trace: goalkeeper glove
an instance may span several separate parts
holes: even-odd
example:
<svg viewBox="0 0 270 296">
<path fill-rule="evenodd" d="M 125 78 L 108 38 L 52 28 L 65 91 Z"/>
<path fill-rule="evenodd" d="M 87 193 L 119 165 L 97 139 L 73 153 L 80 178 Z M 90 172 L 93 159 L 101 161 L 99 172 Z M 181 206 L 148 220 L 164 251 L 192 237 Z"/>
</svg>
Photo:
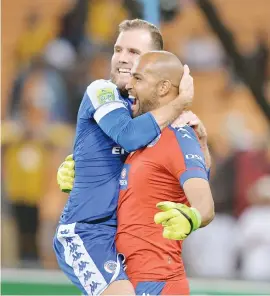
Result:
<svg viewBox="0 0 270 296">
<path fill-rule="evenodd" d="M 194 208 L 192 208 L 180 203 L 176 203 L 168 201 L 160 202 L 155 206 L 162 211 L 154 215 L 154 220 L 156 224 L 160 224 L 164 227 L 163 232 L 163 237 L 168 239 L 175 240 L 183 240 L 193 231 L 199 228 L 201 224 L 201 216 L 199 212 Z"/>
<path fill-rule="evenodd" d="M 75 168 L 75 163 L 73 159 L 73 154 L 69 155 L 68 155 L 65 160 L 60 166 L 57 173 L 57 182 L 62 192 L 69 193 L 72 189 L 74 184 Z"/>
</svg>

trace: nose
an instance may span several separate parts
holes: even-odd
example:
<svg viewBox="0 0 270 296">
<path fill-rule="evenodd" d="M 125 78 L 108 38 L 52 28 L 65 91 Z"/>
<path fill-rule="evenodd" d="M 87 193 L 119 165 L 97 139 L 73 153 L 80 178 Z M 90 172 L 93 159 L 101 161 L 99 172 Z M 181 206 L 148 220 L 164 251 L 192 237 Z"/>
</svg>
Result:
<svg viewBox="0 0 270 296">
<path fill-rule="evenodd" d="M 129 62 L 128 57 L 128 52 L 127 54 L 126 50 L 123 50 L 120 55 L 119 58 L 119 62 L 122 63 L 128 63 Z"/>
</svg>

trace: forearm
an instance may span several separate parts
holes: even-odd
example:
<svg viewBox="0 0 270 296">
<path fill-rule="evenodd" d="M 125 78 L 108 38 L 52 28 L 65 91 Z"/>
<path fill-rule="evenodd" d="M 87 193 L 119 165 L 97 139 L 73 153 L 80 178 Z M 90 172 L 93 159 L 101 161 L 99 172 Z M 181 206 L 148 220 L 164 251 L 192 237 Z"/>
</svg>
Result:
<svg viewBox="0 0 270 296">
<path fill-rule="evenodd" d="M 213 220 L 215 215 L 214 210 L 214 204 L 210 203 L 206 204 L 202 202 L 196 202 L 198 203 L 193 203 L 191 204 L 192 208 L 194 208 L 199 212 L 201 219 L 201 223 L 199 227 L 200 228 L 202 228 L 206 226 Z"/>
<path fill-rule="evenodd" d="M 177 98 L 170 102 L 166 105 L 159 108 L 150 112 L 153 116 L 155 120 L 161 131 L 175 121 L 178 117 L 184 110 L 185 109 L 185 105 L 181 104 L 181 103 L 178 97 Z"/>
<path fill-rule="evenodd" d="M 207 181 L 202 179 L 189 179 L 184 185 L 184 191 L 189 202 L 192 208 L 195 208 L 199 213 L 201 218 L 201 222 L 200 227 L 203 227 L 209 224 L 213 219 L 215 215 L 214 208 L 214 202 L 212 196 L 210 187 Z"/>
<path fill-rule="evenodd" d="M 99 125 L 104 132 L 127 152 L 131 152 L 148 145 L 152 141 L 160 134 L 160 130 L 153 117 L 151 113 L 146 113 L 133 119 L 130 116 L 127 110 L 123 108 L 121 108 L 109 113 L 98 122 Z"/>
<path fill-rule="evenodd" d="M 215 213 L 213 209 L 214 208 L 209 208 L 203 207 L 205 208 L 201 208 L 198 210 L 200 213 L 202 218 L 200 228 L 202 228 L 206 226 L 214 219 Z"/>
</svg>

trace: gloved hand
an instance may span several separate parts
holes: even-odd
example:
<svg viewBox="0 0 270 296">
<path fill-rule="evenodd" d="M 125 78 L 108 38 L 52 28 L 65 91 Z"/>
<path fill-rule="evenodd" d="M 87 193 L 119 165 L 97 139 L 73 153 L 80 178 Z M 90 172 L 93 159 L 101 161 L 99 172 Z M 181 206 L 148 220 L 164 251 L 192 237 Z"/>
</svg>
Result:
<svg viewBox="0 0 270 296">
<path fill-rule="evenodd" d="M 74 184 L 75 168 L 75 163 L 73 159 L 73 154 L 69 155 L 68 155 L 65 160 L 60 166 L 57 173 L 57 182 L 62 192 L 69 193 L 72 189 Z"/>
<path fill-rule="evenodd" d="M 183 240 L 193 231 L 199 228 L 201 223 L 201 216 L 199 212 L 194 208 L 192 208 L 180 203 L 176 203 L 168 201 L 160 202 L 155 206 L 163 212 L 159 212 L 154 216 L 154 220 L 156 224 L 160 224 L 164 227 L 163 232 L 163 237 L 168 239 L 175 240 Z"/>
</svg>

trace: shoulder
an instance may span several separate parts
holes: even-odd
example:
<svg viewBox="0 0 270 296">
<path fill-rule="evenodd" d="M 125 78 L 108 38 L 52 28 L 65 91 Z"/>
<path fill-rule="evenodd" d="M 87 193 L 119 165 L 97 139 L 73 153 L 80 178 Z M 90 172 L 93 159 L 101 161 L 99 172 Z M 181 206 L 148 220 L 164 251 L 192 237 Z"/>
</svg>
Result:
<svg viewBox="0 0 270 296">
<path fill-rule="evenodd" d="M 118 92 L 117 87 L 115 84 L 108 80 L 106 80 L 101 79 L 93 82 L 88 86 L 86 92 L 91 102 L 93 103 L 94 107 L 97 107 L 106 103 L 107 103 L 120 100 L 120 97 Z"/>
<path fill-rule="evenodd" d="M 190 140 L 197 142 L 198 142 L 198 139 L 195 132 L 193 128 L 187 125 L 185 125 L 181 127 L 170 126 L 170 128 L 174 133 L 175 136 L 180 142 Z"/>
<path fill-rule="evenodd" d="M 118 88 L 117 87 L 117 86 L 109 80 L 101 79 L 97 80 L 96 80 L 89 84 L 87 88 L 87 91 L 103 89 L 104 88 L 108 88 L 113 90 Z"/>
<path fill-rule="evenodd" d="M 199 160 L 200 161 L 204 162 L 204 157 L 201 148 L 200 143 L 197 137 L 196 133 L 193 128 L 187 125 L 186 125 L 182 127 L 175 127 L 171 129 L 174 131 L 174 135 L 177 140 L 177 145 L 180 149 L 184 156 L 186 160 L 193 158 L 195 158 Z"/>
</svg>

